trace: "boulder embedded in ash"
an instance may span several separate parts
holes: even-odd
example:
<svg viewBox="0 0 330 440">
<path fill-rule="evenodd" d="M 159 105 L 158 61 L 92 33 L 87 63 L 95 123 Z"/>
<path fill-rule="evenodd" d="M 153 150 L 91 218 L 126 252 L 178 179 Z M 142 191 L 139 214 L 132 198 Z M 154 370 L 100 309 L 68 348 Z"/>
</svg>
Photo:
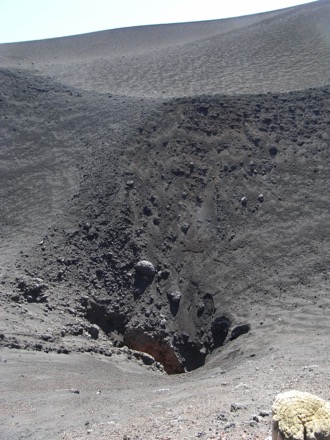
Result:
<svg viewBox="0 0 330 440">
<path fill-rule="evenodd" d="M 93 324 L 88 328 L 88 332 L 92 338 L 96 340 L 99 336 L 100 328 L 97 324 Z"/>
<path fill-rule="evenodd" d="M 269 150 L 270 155 L 273 157 L 275 157 L 277 155 L 278 151 L 278 150 L 275 146 L 271 146 Z"/>
<path fill-rule="evenodd" d="M 169 292 L 167 295 L 170 302 L 175 304 L 179 304 L 182 295 L 180 291 L 171 291 L 173 292 Z"/>
<path fill-rule="evenodd" d="M 242 324 L 238 325 L 232 330 L 230 338 L 231 341 L 238 338 L 240 336 L 249 332 L 251 328 L 251 325 L 247 323 L 248 324 Z"/>
<path fill-rule="evenodd" d="M 141 361 L 146 365 L 151 365 L 155 363 L 155 359 L 150 355 L 146 353 L 138 351 L 132 350 L 134 357 L 139 360 L 143 360 Z"/>
<path fill-rule="evenodd" d="M 170 270 L 168 269 L 164 269 L 166 270 L 159 271 L 157 275 L 158 279 L 158 281 L 159 281 L 163 279 L 164 280 L 168 279 L 168 278 L 170 274 Z"/>
<path fill-rule="evenodd" d="M 158 225 L 160 224 L 160 218 L 159 217 L 155 217 L 153 220 L 153 224 L 157 226 Z"/>
<path fill-rule="evenodd" d="M 190 224 L 186 223 L 183 223 L 181 226 L 181 231 L 186 235 L 190 227 Z"/>
<path fill-rule="evenodd" d="M 221 347 L 224 343 L 228 334 L 229 329 L 231 321 L 227 316 L 218 316 L 216 317 L 215 317 L 212 323 L 211 328 L 213 339 L 214 348 Z"/>
<path fill-rule="evenodd" d="M 152 212 L 151 208 L 149 208 L 151 207 L 147 205 L 143 207 L 143 214 L 149 217 L 150 215 L 151 217 Z"/>
<path fill-rule="evenodd" d="M 153 277 L 157 271 L 152 263 L 146 260 L 140 260 L 135 266 L 135 270 L 139 273 L 146 276 L 151 277 Z"/>
<path fill-rule="evenodd" d="M 242 206 L 246 206 L 247 204 L 247 197 L 243 197 L 242 196 L 241 201 Z"/>
</svg>

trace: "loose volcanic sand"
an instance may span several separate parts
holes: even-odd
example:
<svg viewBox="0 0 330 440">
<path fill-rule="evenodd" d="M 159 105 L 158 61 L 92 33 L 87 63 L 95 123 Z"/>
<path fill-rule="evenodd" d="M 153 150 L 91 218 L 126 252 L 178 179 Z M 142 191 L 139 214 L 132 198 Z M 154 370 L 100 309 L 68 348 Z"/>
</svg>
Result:
<svg viewBox="0 0 330 440">
<path fill-rule="evenodd" d="M 271 435 L 271 406 L 277 393 L 293 389 L 309 392 L 329 400 L 329 302 L 330 60 L 330 0 L 326 0 L 270 13 L 207 22 L 127 28 L 65 38 L 0 45 L 0 106 L 1 110 L 0 187 L 0 345 L 0 439 L 82 439 L 181 440 L 185 439 L 264 440 Z"/>
</svg>

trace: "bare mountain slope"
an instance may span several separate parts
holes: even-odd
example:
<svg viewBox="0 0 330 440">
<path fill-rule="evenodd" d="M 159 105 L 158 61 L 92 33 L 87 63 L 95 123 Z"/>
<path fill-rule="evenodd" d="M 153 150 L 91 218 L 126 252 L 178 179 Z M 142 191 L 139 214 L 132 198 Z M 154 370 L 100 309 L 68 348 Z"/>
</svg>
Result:
<svg viewBox="0 0 330 440">
<path fill-rule="evenodd" d="M 262 93 L 301 89 L 329 83 L 329 61 L 330 39 L 329 35 L 330 1 L 319 1 L 311 4 L 285 10 L 234 19 L 207 22 L 144 27 L 109 31 L 80 36 L 34 42 L 0 45 L 1 65 L 9 67 L 19 67 L 54 77 L 57 81 L 83 89 L 135 96 L 182 96 L 206 93 Z"/>
<path fill-rule="evenodd" d="M 326 396 L 329 392 L 328 316 L 329 306 L 329 247 L 328 216 L 330 119 L 329 90 L 329 0 L 308 5 L 239 19 L 119 30 L 61 39 L 0 46 L 1 63 L 0 76 L 1 139 L 0 158 L 0 304 L 0 367 L 3 387 L 0 435 L 2 439 L 45 438 L 181 439 L 264 440 L 269 430 L 271 401 L 277 392 L 294 387 Z M 148 260 L 155 268 L 143 271 L 140 260 Z"/>
</svg>

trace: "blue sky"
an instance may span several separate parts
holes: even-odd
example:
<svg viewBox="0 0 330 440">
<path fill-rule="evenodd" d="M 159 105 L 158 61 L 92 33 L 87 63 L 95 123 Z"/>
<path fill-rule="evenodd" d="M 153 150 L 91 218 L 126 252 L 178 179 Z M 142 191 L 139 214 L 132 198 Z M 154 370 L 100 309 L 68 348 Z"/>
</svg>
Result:
<svg viewBox="0 0 330 440">
<path fill-rule="evenodd" d="M 197 0 L 63 0 L 0 0 L 0 43 L 42 39 L 85 33 L 102 30 L 141 25 L 208 20 L 245 15 L 288 7 L 311 2 L 311 0 Z"/>
</svg>

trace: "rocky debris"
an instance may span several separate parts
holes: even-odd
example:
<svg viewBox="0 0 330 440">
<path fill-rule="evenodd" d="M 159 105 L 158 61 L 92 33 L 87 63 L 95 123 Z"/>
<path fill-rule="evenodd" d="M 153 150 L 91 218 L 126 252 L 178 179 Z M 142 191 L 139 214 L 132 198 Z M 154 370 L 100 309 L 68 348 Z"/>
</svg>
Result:
<svg viewBox="0 0 330 440">
<path fill-rule="evenodd" d="M 273 440 L 326 440 L 330 439 L 330 403 L 316 396 L 306 392 L 292 390 L 277 395 L 272 407 L 273 417 L 272 432 Z"/>
<path fill-rule="evenodd" d="M 258 199 L 258 200 L 261 204 L 264 200 L 264 195 L 263 194 L 259 194 Z"/>
<path fill-rule="evenodd" d="M 140 260 L 135 266 L 136 271 L 141 274 L 149 277 L 153 277 L 156 273 L 157 272 L 153 264 L 150 262 L 146 260 Z"/>
<path fill-rule="evenodd" d="M 228 422 L 228 416 L 225 412 L 221 412 L 217 415 L 216 419 L 221 422 Z"/>
<path fill-rule="evenodd" d="M 226 429 L 224 430 L 228 430 L 232 428 L 235 428 L 236 426 L 235 422 L 230 422 L 226 424 L 224 428 Z"/>
<path fill-rule="evenodd" d="M 68 323 L 62 328 L 61 332 L 61 336 L 63 337 L 67 334 L 76 336 L 78 335 L 82 335 L 84 331 L 85 329 L 86 331 L 86 327 L 84 324 L 80 323 Z"/>
<path fill-rule="evenodd" d="M 32 278 L 24 277 L 16 279 L 18 289 L 22 292 L 25 298 L 30 302 L 43 302 L 47 301 L 47 296 L 43 293 L 48 289 L 48 285 L 40 278 Z"/>
<path fill-rule="evenodd" d="M 42 334 L 40 338 L 44 341 L 53 342 L 54 342 L 54 338 L 55 339 L 51 334 L 45 333 L 46 334 Z"/>
</svg>

